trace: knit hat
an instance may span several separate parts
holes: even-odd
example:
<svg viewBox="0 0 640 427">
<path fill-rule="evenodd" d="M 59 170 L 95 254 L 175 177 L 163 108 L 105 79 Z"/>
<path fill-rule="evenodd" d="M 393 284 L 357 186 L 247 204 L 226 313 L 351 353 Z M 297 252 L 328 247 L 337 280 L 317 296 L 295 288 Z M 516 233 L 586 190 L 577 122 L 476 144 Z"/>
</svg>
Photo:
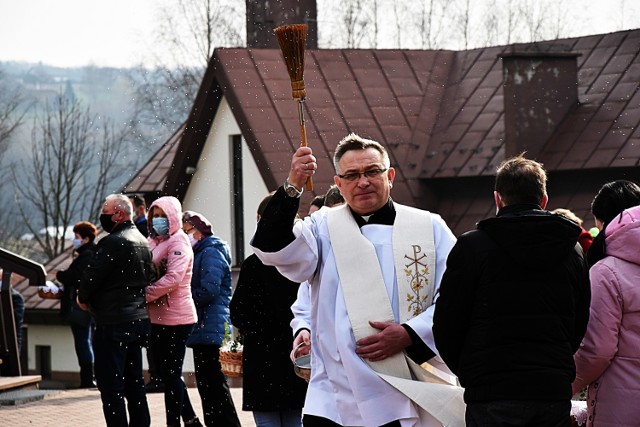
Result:
<svg viewBox="0 0 640 427">
<path fill-rule="evenodd" d="M 213 235 L 213 231 L 211 223 L 201 214 L 193 211 L 185 211 L 183 214 L 183 222 L 187 222 L 191 224 L 202 234 L 206 236 L 210 236 Z"/>
</svg>

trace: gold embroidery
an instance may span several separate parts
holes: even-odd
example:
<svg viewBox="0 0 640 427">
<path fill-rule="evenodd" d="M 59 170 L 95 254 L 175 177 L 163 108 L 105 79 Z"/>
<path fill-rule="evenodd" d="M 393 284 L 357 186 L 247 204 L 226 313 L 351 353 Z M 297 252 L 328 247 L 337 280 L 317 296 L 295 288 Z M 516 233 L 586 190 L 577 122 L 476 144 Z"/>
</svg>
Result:
<svg viewBox="0 0 640 427">
<path fill-rule="evenodd" d="M 420 253 L 423 251 L 419 245 L 412 245 L 413 253 L 413 258 L 405 254 L 405 258 L 409 259 L 411 262 L 405 265 L 406 269 L 404 271 L 412 293 L 406 294 L 408 304 L 407 311 L 416 316 L 422 313 L 427 307 L 427 302 L 428 296 L 427 292 L 421 293 L 422 290 L 427 288 L 429 281 L 428 279 L 429 269 L 425 259 L 428 255 Z"/>
</svg>

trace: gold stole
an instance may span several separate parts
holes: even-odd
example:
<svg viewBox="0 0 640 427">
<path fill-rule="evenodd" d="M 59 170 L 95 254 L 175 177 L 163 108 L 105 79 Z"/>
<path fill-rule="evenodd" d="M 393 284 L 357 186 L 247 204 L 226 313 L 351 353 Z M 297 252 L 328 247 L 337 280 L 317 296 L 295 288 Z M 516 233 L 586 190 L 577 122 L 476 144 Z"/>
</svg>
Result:
<svg viewBox="0 0 640 427">
<path fill-rule="evenodd" d="M 356 340 L 380 332 L 369 325 L 369 320 L 394 322 L 394 316 L 375 249 L 372 243 L 363 236 L 348 207 L 344 205 L 329 211 L 327 221 L 332 247 L 348 314 Z M 435 281 L 435 250 L 430 213 L 394 203 L 396 217 L 393 228 L 393 247 L 398 291 L 400 324 L 421 313 L 432 304 Z M 428 366 L 424 370 L 402 352 L 378 362 L 364 361 L 382 378 L 408 397 L 429 414 L 420 415 L 426 419 L 433 417 L 446 426 L 464 426 L 464 405 L 461 388 L 450 384 L 446 376 L 438 375 L 439 371 Z"/>
</svg>

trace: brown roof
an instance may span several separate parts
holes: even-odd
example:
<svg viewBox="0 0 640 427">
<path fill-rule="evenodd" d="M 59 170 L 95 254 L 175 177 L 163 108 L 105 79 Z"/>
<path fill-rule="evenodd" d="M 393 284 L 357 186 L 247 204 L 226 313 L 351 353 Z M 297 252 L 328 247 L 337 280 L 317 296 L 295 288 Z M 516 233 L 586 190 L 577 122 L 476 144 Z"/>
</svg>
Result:
<svg viewBox="0 0 640 427">
<path fill-rule="evenodd" d="M 577 102 L 560 121 L 536 157 L 552 171 L 635 166 L 638 162 L 640 95 L 637 89 L 640 78 L 640 30 L 570 39 L 460 51 L 378 50 L 307 50 L 305 61 L 306 111 L 308 140 L 320 162 L 315 181 L 318 194 L 325 191 L 332 181 L 331 159 L 336 142 L 350 132 L 382 141 L 388 146 L 393 165 L 399 169 L 394 188 L 394 199 L 421 207 L 431 191 L 425 184 L 435 178 L 493 176 L 496 167 L 505 156 L 505 110 L 503 96 L 503 66 L 500 57 L 515 51 L 544 57 L 546 53 L 563 52 L 577 55 Z M 190 177 L 184 168 L 197 162 L 210 125 L 222 95 L 226 96 L 268 187 L 275 188 L 286 177 L 291 154 L 299 143 L 296 106 L 291 97 L 290 83 L 279 49 L 217 49 L 213 55 L 171 169 L 164 183 L 146 178 L 145 170 L 134 180 L 180 198 L 184 196 Z"/>
</svg>

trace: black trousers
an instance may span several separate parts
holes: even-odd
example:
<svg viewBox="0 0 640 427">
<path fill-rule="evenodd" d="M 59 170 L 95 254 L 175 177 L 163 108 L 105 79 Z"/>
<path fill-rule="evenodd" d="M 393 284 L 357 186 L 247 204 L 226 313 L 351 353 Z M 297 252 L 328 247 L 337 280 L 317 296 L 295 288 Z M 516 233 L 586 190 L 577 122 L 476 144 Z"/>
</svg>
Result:
<svg viewBox="0 0 640 427">
<path fill-rule="evenodd" d="M 219 359 L 219 346 L 215 345 L 195 345 L 192 347 L 194 359 L 195 372 L 197 387 L 201 398 L 204 415 L 204 419 L 206 427 L 241 427 L 228 385 L 225 377 L 221 370 L 221 365 Z"/>
<path fill-rule="evenodd" d="M 338 424 L 328 419 L 311 415 L 303 415 L 303 427 L 343 427 Z M 379 427 L 400 427 L 400 422 L 396 420 Z"/>
</svg>

